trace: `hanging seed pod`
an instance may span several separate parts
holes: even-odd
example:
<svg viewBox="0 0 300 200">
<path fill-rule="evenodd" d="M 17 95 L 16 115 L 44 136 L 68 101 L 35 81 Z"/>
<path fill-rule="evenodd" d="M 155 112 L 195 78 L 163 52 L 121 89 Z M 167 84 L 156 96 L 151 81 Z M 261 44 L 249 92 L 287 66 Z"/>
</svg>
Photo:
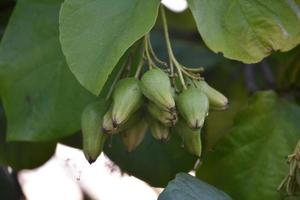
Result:
<svg viewBox="0 0 300 200">
<path fill-rule="evenodd" d="M 131 152 L 137 148 L 140 144 L 144 138 L 146 132 L 148 127 L 148 124 L 144 118 L 142 118 L 138 123 L 127 129 L 122 132 L 121 134 L 124 146 L 128 152 Z"/>
<path fill-rule="evenodd" d="M 229 103 L 227 98 L 221 93 L 209 85 L 208 85 L 206 81 L 202 80 L 198 81 L 195 81 L 195 83 L 196 87 L 200 89 L 203 93 L 205 93 L 209 100 L 210 106 L 210 108 L 219 110 L 223 110 L 227 108 Z"/>
<path fill-rule="evenodd" d="M 156 140 L 161 140 L 159 141 L 165 142 L 169 140 L 170 136 L 170 128 L 162 124 L 158 121 L 151 117 L 149 117 L 149 124 L 152 135 Z"/>
<path fill-rule="evenodd" d="M 103 148 L 104 143 L 107 137 L 103 132 L 101 126 L 101 122 L 106 111 L 108 107 L 108 103 L 103 101 L 99 101 L 90 104 L 85 108 L 82 114 L 81 121 L 82 132 L 83 146 L 83 151 L 85 156 L 89 163 L 93 163 L 101 153 Z"/>
<path fill-rule="evenodd" d="M 112 116 L 113 124 L 114 128 L 116 128 L 127 121 L 134 112 L 138 110 L 138 109 L 142 104 L 144 100 L 142 93 L 139 87 L 139 81 L 135 78 L 124 78 L 126 79 L 121 79 L 117 84 L 113 93 L 113 99 Z"/>
<path fill-rule="evenodd" d="M 144 95 L 156 105 L 161 108 L 167 111 L 174 112 L 175 112 L 176 108 L 175 107 L 175 103 L 174 99 L 172 95 L 172 90 L 170 80 L 167 74 L 160 70 L 155 68 L 148 71 L 143 75 L 140 82 L 140 86 L 142 91 Z"/>
<path fill-rule="evenodd" d="M 185 119 L 187 123 L 191 128 L 198 129 L 202 127 L 204 123 L 205 117 L 207 116 L 209 107 L 209 102 L 207 96 L 197 88 L 189 87 L 189 88 L 183 91 L 178 97 L 176 102 L 177 104 L 178 110 L 181 116 Z"/>
<path fill-rule="evenodd" d="M 112 114 L 112 107 L 110 107 L 108 111 L 105 114 L 102 121 L 102 128 L 103 132 L 107 133 L 108 134 L 113 134 L 115 131 L 115 129 L 113 125 Z"/>
<path fill-rule="evenodd" d="M 104 133 L 111 135 L 116 134 L 134 125 L 140 121 L 142 115 L 142 111 L 138 111 L 132 114 L 128 120 L 123 124 L 122 124 L 116 128 L 113 127 L 112 115 L 112 111 L 111 106 L 110 108 L 106 113 L 103 118 L 102 125 L 102 129 Z"/>
<path fill-rule="evenodd" d="M 170 127 L 175 125 L 177 121 L 177 116 L 176 112 L 171 112 L 163 110 L 157 106 L 153 103 L 152 102 L 148 102 L 147 105 L 147 109 L 150 115 L 154 118 L 160 122 L 164 125 Z"/>
<path fill-rule="evenodd" d="M 192 129 L 186 124 L 184 120 L 180 119 L 182 120 L 179 120 L 175 127 L 175 132 L 179 135 L 180 135 L 183 140 L 184 146 L 184 148 L 186 148 L 188 152 L 198 157 L 202 156 L 201 155 L 202 150 L 201 137 L 201 129 L 196 129 L 198 130 Z"/>
</svg>

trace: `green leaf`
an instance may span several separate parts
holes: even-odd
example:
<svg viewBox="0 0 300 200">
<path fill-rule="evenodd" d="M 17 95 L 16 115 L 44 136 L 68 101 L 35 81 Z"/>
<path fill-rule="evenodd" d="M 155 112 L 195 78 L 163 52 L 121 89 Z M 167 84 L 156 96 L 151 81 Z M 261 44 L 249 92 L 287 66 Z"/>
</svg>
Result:
<svg viewBox="0 0 300 200">
<path fill-rule="evenodd" d="M 60 39 L 63 51 L 66 57 L 69 67 L 79 81 L 83 86 L 94 94 L 98 95 L 112 70 L 126 50 L 137 40 L 150 31 L 156 20 L 160 0 L 123 0 L 118 2 L 109 0 L 66 0 L 62 6 L 60 17 Z"/>
<path fill-rule="evenodd" d="M 4 138 L 1 137 L 0 142 L 0 164 L 8 165 L 12 167 L 12 168 L 16 170 L 27 169 L 32 169 L 40 166 L 50 159 L 54 153 L 56 147 L 56 143 L 52 142 L 3 142 Z"/>
<path fill-rule="evenodd" d="M 2 41 L 0 48 L 0 89 L 6 115 L 8 121 L 7 140 L 14 141 L 40 141 L 55 140 L 72 134 L 76 131 L 80 129 L 80 120 L 81 112 L 87 103 L 94 99 L 93 95 L 89 93 L 79 84 L 66 65 L 60 46 L 58 32 L 58 19 L 61 0 L 37 1 L 33 0 L 18 1 Z"/>
<path fill-rule="evenodd" d="M 198 29 L 206 44 L 215 52 L 222 52 L 226 58 L 234 59 L 248 63 L 255 63 L 267 56 L 273 51 L 288 51 L 300 43 L 300 0 L 258 0 L 254 1 L 242 0 L 233 1 L 223 0 L 214 1 L 208 0 L 188 0 L 189 6 L 193 14 L 197 24 Z"/>
<path fill-rule="evenodd" d="M 257 93 L 249 102 L 249 105 L 241 112 L 237 115 L 232 129 L 216 146 L 213 152 L 204 155 L 204 159 L 202 167 L 197 171 L 197 175 L 209 183 L 223 190 L 235 199 L 252 200 L 262 199 L 267 200 L 280 200 L 280 195 L 276 190 L 277 187 L 288 172 L 288 165 L 286 162 L 286 158 L 293 150 L 300 136 L 300 125 L 299 121 L 300 117 L 300 107 L 284 100 L 279 99 L 275 93 L 271 91 Z"/>
<path fill-rule="evenodd" d="M 159 200 L 231 200 L 231 198 L 223 192 L 212 186 L 188 174 L 182 173 L 178 173 L 180 174 L 177 174 L 175 179 L 170 182 L 169 183 L 165 190 L 161 193 L 158 199 Z"/>
<path fill-rule="evenodd" d="M 165 187 L 169 181 L 173 179 L 177 173 L 182 172 L 187 172 L 194 168 L 193 167 L 195 163 L 197 158 L 186 151 L 182 146 L 182 141 L 180 137 L 176 134 L 172 134 L 171 139 L 167 143 L 163 143 L 153 138 L 149 129 L 143 141 L 137 149 L 132 152 L 127 152 L 122 142 L 120 135 L 113 136 L 111 142 L 109 138 L 105 147 L 104 151 L 115 164 L 117 164 L 123 171 L 140 179 L 155 187 Z"/>
<path fill-rule="evenodd" d="M 11 166 L 15 170 L 27 169 L 31 169 L 39 166 L 45 163 L 54 153 L 56 146 L 56 142 L 44 142 L 40 143 L 36 142 L 5 142 L 5 117 L 3 111 L 2 105 L 0 105 L 0 165 L 7 165 Z"/>
</svg>

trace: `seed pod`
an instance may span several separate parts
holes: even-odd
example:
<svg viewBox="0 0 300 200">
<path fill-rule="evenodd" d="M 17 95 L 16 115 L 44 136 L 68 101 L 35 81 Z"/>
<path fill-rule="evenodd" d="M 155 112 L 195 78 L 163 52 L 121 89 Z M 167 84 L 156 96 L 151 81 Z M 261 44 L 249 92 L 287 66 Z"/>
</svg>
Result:
<svg viewBox="0 0 300 200">
<path fill-rule="evenodd" d="M 210 105 L 210 109 L 211 108 L 219 110 L 223 110 L 227 108 L 228 106 L 228 99 L 221 93 L 209 85 L 208 85 L 206 81 L 202 80 L 195 82 L 196 87 L 200 89 L 203 93 L 205 93 L 209 100 Z"/>
<path fill-rule="evenodd" d="M 151 117 L 149 117 L 149 124 L 152 135 L 155 139 L 159 140 L 165 142 L 163 141 L 168 141 L 170 137 L 170 132 L 169 127 L 166 126 L 162 124 L 158 121 L 154 119 Z"/>
<path fill-rule="evenodd" d="M 204 123 L 205 117 L 207 116 L 209 107 L 209 102 L 207 96 L 197 88 L 189 87 L 189 88 L 183 91 L 178 97 L 176 102 L 177 104 L 178 110 L 181 116 L 185 119 L 187 123 L 191 128 L 198 129 L 202 127 Z"/>
<path fill-rule="evenodd" d="M 128 120 L 123 124 L 122 124 L 116 128 L 113 127 L 112 113 L 112 109 L 110 106 L 110 108 L 106 113 L 103 118 L 102 125 L 102 130 L 107 134 L 112 135 L 120 132 L 123 131 L 128 128 L 140 121 L 141 116 L 141 112 L 139 111 L 136 112 L 132 114 Z"/>
<path fill-rule="evenodd" d="M 184 144 L 184 148 L 186 148 L 188 152 L 199 157 L 201 156 L 202 149 L 201 138 L 201 129 L 192 129 L 186 124 L 184 120 L 181 119 L 176 125 L 175 128 L 175 132 L 179 135 L 180 135 L 183 140 Z"/>
<path fill-rule="evenodd" d="M 155 104 L 159 107 L 168 111 L 170 111 L 174 112 L 176 108 L 175 107 L 175 103 L 174 99 L 172 95 L 172 90 L 170 80 L 167 74 L 160 70 L 155 68 L 148 71 L 142 76 L 140 83 L 140 87 L 144 95 Z"/>
<path fill-rule="evenodd" d="M 112 134 L 115 133 L 115 129 L 113 125 L 112 114 L 112 107 L 110 107 L 108 111 L 105 114 L 103 118 L 102 124 L 102 128 L 104 132 L 108 134 Z"/>
<path fill-rule="evenodd" d="M 113 102 L 112 115 L 113 125 L 115 128 L 122 124 L 124 124 L 134 112 L 138 110 L 138 109 L 142 104 L 144 99 L 141 90 L 140 91 L 138 80 L 135 78 L 124 78 L 126 79 L 121 79 L 117 84 L 113 93 Z"/>
<path fill-rule="evenodd" d="M 128 152 L 131 152 L 137 148 L 140 144 L 144 138 L 146 132 L 148 127 L 148 124 L 145 119 L 142 118 L 138 123 L 131 127 L 123 131 L 121 134 L 123 142 L 124 145 Z"/>
<path fill-rule="evenodd" d="M 84 110 L 82 114 L 81 121 L 82 132 L 83 140 L 83 151 L 86 158 L 89 162 L 89 163 L 93 163 L 101 153 L 103 148 L 103 146 L 107 136 L 103 133 L 101 126 L 101 122 L 103 118 L 104 114 L 108 107 L 108 103 L 104 101 L 98 101 L 88 105 Z"/>
<path fill-rule="evenodd" d="M 177 121 L 177 115 L 176 113 L 163 110 L 158 107 L 153 103 L 152 102 L 148 102 L 147 105 L 147 109 L 150 115 L 155 119 L 159 121 L 164 125 L 169 127 L 174 126 Z"/>
</svg>

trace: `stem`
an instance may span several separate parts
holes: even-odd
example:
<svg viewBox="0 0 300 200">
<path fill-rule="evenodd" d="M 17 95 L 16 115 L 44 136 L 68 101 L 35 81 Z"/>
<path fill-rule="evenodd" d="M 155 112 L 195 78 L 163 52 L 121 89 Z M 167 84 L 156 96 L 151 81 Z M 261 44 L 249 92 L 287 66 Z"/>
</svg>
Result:
<svg viewBox="0 0 300 200">
<path fill-rule="evenodd" d="M 149 51 L 154 60 L 158 63 L 165 67 L 167 67 L 167 63 L 166 63 L 158 58 L 154 51 L 154 50 L 151 43 L 150 34 L 144 37 L 147 37 L 148 47 L 149 47 Z"/>
<path fill-rule="evenodd" d="M 292 195 L 295 191 L 295 185 L 297 184 L 295 179 L 296 173 L 298 167 L 300 154 L 300 140 L 298 140 L 298 142 L 293 153 L 294 154 L 289 155 L 288 158 L 288 163 L 290 164 L 289 168 L 289 172 L 285 177 L 277 188 L 277 191 L 281 191 L 284 187 L 286 191 L 289 195 Z"/>
<path fill-rule="evenodd" d="M 193 74 L 186 70 L 182 68 L 181 68 L 183 73 L 187 76 L 193 79 L 199 80 L 203 79 L 200 77 L 200 75 Z"/>
<path fill-rule="evenodd" d="M 110 96 L 111 97 L 114 87 L 121 76 L 124 69 L 127 65 L 126 66 L 127 62 L 128 61 L 124 62 L 117 74 L 107 94 L 105 98 L 106 101 L 109 100 Z"/>
<path fill-rule="evenodd" d="M 182 68 L 188 71 L 195 72 L 203 72 L 204 70 L 204 68 L 203 67 L 193 68 L 189 68 L 182 65 Z"/>
<path fill-rule="evenodd" d="M 155 66 L 153 61 L 152 60 L 149 52 L 149 48 L 147 39 L 147 35 L 145 35 L 144 40 L 145 48 L 145 52 L 149 67 L 150 69 L 154 68 L 152 67 Z"/>
<path fill-rule="evenodd" d="M 171 71 L 171 75 L 173 78 L 174 72 L 174 71 L 172 63 L 174 62 L 174 64 L 177 70 L 179 77 L 184 89 L 187 89 L 187 87 L 184 80 L 180 66 L 175 57 L 173 53 L 172 48 L 170 41 L 168 29 L 167 21 L 165 13 L 164 8 L 163 6 L 160 7 L 161 15 L 163 23 L 164 34 L 166 41 L 167 48 L 169 59 Z"/>
<path fill-rule="evenodd" d="M 136 75 L 135 73 L 135 78 L 139 79 L 138 78 L 141 72 L 142 68 L 144 64 L 144 62 L 143 58 L 142 58 L 137 68 Z"/>
</svg>

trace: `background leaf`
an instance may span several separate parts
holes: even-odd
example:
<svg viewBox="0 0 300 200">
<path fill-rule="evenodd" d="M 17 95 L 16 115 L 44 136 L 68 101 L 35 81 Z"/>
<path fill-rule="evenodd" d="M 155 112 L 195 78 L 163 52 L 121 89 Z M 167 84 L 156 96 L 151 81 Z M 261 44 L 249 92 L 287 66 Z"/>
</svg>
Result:
<svg viewBox="0 0 300 200">
<path fill-rule="evenodd" d="M 231 200 L 231 199 L 228 195 L 214 187 L 188 174 L 182 173 L 178 173 L 180 174 L 177 174 L 175 179 L 171 181 L 165 189 L 160 195 L 158 199 L 159 200 L 214 200 Z"/>
<path fill-rule="evenodd" d="M 118 2 L 109 0 L 66 0 L 62 7 L 60 17 L 60 37 L 62 48 L 67 60 L 69 67 L 81 84 L 87 89 L 98 96 L 109 75 L 121 57 L 130 46 L 149 31 L 155 23 L 160 2 L 159 0 L 150 0 L 146 1 L 140 0 L 123 0 Z"/>
<path fill-rule="evenodd" d="M 300 116 L 300 107 L 284 100 L 279 99 L 275 93 L 271 91 L 257 93 L 249 102 L 249 105 L 241 112 L 236 117 L 233 127 L 229 133 L 218 143 L 213 151 L 205 155 L 202 167 L 200 167 L 197 174 L 204 180 L 223 190 L 235 199 L 252 200 L 257 200 L 257 197 L 266 200 L 273 200 L 280 199 L 280 194 L 275 190 L 288 171 L 288 166 L 286 162 L 286 156 L 292 152 L 300 136 L 300 126 L 299 122 Z"/>
<path fill-rule="evenodd" d="M 7 165 L 11 167 L 15 170 L 28 169 L 36 168 L 43 164 L 54 154 L 56 146 L 56 142 L 40 142 L 42 143 L 36 142 L 5 142 L 5 133 L 6 129 L 5 124 L 5 117 L 3 112 L 2 105 L 0 105 L 0 165 Z"/>
<path fill-rule="evenodd" d="M 226 58 L 234 59 L 248 63 L 254 63 L 259 61 L 270 54 L 272 50 L 288 51 L 300 43 L 300 0 L 258 0 L 254 1 L 242 0 L 233 1 L 221 0 L 217 1 L 205 0 L 188 0 L 190 9 L 191 9 L 197 24 L 198 29 L 206 44 L 215 52 L 222 52 Z"/>
<path fill-rule="evenodd" d="M 84 89 L 80 85 L 73 76 L 66 65 L 63 55 L 60 49 L 58 34 L 58 18 L 61 0 L 36 1 L 32 0 L 23 0 L 18 2 L 11 17 L 0 47 L 0 82 L 1 94 L 8 122 L 7 139 L 17 141 L 42 141 L 53 140 L 67 136 L 80 129 L 80 121 L 81 111 L 88 102 L 95 98 Z"/>
</svg>

